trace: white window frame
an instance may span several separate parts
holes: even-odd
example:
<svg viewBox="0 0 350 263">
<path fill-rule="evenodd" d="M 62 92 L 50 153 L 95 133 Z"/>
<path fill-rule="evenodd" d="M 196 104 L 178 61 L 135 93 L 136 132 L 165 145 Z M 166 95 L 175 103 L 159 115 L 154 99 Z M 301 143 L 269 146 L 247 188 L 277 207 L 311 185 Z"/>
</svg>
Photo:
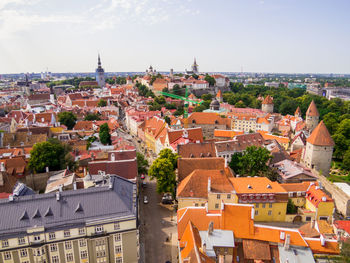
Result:
<svg viewBox="0 0 350 263">
<path fill-rule="evenodd" d="M 25 247 L 24 249 L 20 249 L 20 257 L 27 257 L 28 255 L 27 249 Z"/>
<path fill-rule="evenodd" d="M 8 247 L 9 247 L 9 243 L 7 239 L 6 240 L 2 240 L 2 246 L 3 248 Z"/>
<path fill-rule="evenodd" d="M 65 241 L 65 248 L 66 250 L 71 249 L 72 249 L 72 242 L 70 241 Z"/>
<path fill-rule="evenodd" d="M 96 226 L 95 227 L 95 233 L 101 233 L 105 230 L 104 229 L 103 225 L 98 225 Z"/>
<path fill-rule="evenodd" d="M 11 260 L 12 258 L 11 252 L 7 251 L 5 252 L 4 253 L 4 260 Z"/>
</svg>

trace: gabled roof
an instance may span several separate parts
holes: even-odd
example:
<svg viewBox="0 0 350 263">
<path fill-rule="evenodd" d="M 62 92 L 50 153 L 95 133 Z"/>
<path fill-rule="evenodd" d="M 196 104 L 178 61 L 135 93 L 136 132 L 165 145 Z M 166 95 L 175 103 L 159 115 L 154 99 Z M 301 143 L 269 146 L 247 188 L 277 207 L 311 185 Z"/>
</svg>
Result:
<svg viewBox="0 0 350 263">
<path fill-rule="evenodd" d="M 264 102 L 263 100 L 262 104 L 273 104 L 273 98 L 269 95 L 266 97 L 265 96 Z"/>
<path fill-rule="evenodd" d="M 201 143 L 196 143 L 182 144 L 184 145 L 179 144 L 177 148 L 178 154 L 183 158 L 195 158 L 212 157 L 216 157 L 216 154 L 214 142 L 203 142 Z"/>
<path fill-rule="evenodd" d="M 299 105 L 296 110 L 294 115 L 297 116 L 301 116 L 301 111 Z"/>
<path fill-rule="evenodd" d="M 332 198 L 322 191 L 317 185 L 313 184 L 311 184 L 306 194 L 306 198 L 316 207 L 318 207 L 321 202 L 334 202 Z"/>
<path fill-rule="evenodd" d="M 309 138 L 308 136 L 307 142 L 313 145 L 320 146 L 333 146 L 335 145 L 333 140 L 326 126 L 322 120 L 318 125 L 312 132 L 310 136 Z"/>
<path fill-rule="evenodd" d="M 208 187 L 210 187 L 210 191 L 216 193 L 230 193 L 235 190 L 224 170 L 210 170 L 196 169 L 189 175 L 183 180 L 179 183 L 177 190 L 177 196 L 181 198 L 191 197 L 196 198 L 203 198 L 208 199 Z M 210 186 L 208 186 L 208 181 L 210 177 Z"/>
<path fill-rule="evenodd" d="M 315 116 L 319 116 L 319 112 L 318 111 L 315 103 L 313 99 L 312 102 L 310 104 L 306 113 L 306 116 L 310 116 L 314 117 Z"/>
<path fill-rule="evenodd" d="M 179 158 L 178 161 L 178 182 L 182 181 L 182 180 L 196 169 L 214 170 L 218 170 L 225 169 L 225 159 L 220 157 L 214 157 L 210 158 Z"/>
<path fill-rule="evenodd" d="M 190 140 L 195 141 L 203 142 L 203 137 L 202 128 L 200 127 L 196 128 L 195 128 L 176 130 L 168 130 L 167 132 L 170 144 L 182 137 L 187 138 Z"/>
<path fill-rule="evenodd" d="M 256 193 L 284 193 L 286 194 L 287 192 L 279 183 L 270 181 L 267 177 L 232 177 L 234 178 L 230 178 L 231 183 L 232 183 L 237 193 L 240 194 L 245 193 L 243 194 Z"/>
<path fill-rule="evenodd" d="M 189 124 L 194 123 L 198 125 L 202 124 L 206 124 L 215 125 L 215 124 L 220 125 L 224 125 L 229 126 L 230 124 L 230 119 L 226 118 L 223 118 L 219 115 L 215 113 L 205 112 L 193 112 L 188 118 L 188 122 Z"/>
</svg>

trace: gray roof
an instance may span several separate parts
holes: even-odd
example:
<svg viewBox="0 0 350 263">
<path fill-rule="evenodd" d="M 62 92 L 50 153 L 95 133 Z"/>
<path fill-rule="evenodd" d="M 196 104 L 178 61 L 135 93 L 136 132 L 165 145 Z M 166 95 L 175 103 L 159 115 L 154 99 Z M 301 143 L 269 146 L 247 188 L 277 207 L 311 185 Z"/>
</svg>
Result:
<svg viewBox="0 0 350 263">
<path fill-rule="evenodd" d="M 6 199 L 0 200 L 0 231 L 0 236 L 2 237 L 19 235 L 24 232 L 29 228 L 36 226 L 41 226 L 45 227 L 45 231 L 50 231 L 50 229 L 64 228 L 71 225 L 83 226 L 86 222 L 90 222 L 99 219 L 109 219 L 125 217 L 136 217 L 136 202 L 133 201 L 133 194 L 136 189 L 136 184 L 118 176 L 111 176 L 111 182 L 112 188 L 105 186 L 59 192 L 60 196 L 60 200 L 56 201 L 56 193 L 51 193 L 45 194 L 15 197 L 13 201 Z"/>
<path fill-rule="evenodd" d="M 315 263 L 314 257 L 312 252 L 310 248 L 305 248 L 303 247 L 291 246 L 287 251 L 282 244 L 279 244 L 278 247 L 279 252 L 280 262 L 301 263 L 307 262 L 310 263 Z"/>
</svg>

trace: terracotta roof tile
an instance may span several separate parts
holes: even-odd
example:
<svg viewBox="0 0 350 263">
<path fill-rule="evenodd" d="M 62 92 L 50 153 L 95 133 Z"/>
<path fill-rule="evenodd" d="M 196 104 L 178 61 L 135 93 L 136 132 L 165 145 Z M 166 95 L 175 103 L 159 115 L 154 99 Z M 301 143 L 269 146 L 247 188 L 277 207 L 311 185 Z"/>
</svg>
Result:
<svg viewBox="0 0 350 263">
<path fill-rule="evenodd" d="M 268 97 L 267 95 L 262 103 L 263 104 L 273 104 L 273 99 L 269 94 Z"/>
<path fill-rule="evenodd" d="M 307 140 L 310 144 L 318 146 L 333 146 L 335 145 L 333 140 L 327 128 L 323 122 L 323 119 L 318 125 L 312 132 L 310 136 Z"/>
<path fill-rule="evenodd" d="M 183 158 L 193 158 L 212 157 L 216 157 L 216 152 L 214 142 L 205 142 L 201 143 L 193 143 L 185 144 L 183 145 L 179 144 L 177 150 L 178 150 L 178 154 Z"/>
<path fill-rule="evenodd" d="M 306 113 L 306 116 L 319 116 L 319 113 L 316 106 L 315 102 L 312 100 Z"/>
<path fill-rule="evenodd" d="M 332 198 L 330 197 L 320 189 L 317 185 L 313 184 L 311 184 L 306 194 L 306 198 L 316 207 L 322 202 L 334 202 Z"/>
</svg>

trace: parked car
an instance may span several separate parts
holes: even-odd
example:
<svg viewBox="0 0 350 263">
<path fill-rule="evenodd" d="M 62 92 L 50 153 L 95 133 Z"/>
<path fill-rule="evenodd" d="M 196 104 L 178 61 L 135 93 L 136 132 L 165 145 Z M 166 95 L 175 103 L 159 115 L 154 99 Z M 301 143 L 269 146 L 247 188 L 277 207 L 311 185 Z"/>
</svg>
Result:
<svg viewBox="0 0 350 263">
<path fill-rule="evenodd" d="M 144 204 L 146 204 L 148 203 L 148 199 L 147 196 L 144 196 L 144 202 L 143 200 Z"/>
<path fill-rule="evenodd" d="M 171 200 L 166 199 L 162 199 L 162 204 L 173 204 L 173 201 Z"/>
</svg>

